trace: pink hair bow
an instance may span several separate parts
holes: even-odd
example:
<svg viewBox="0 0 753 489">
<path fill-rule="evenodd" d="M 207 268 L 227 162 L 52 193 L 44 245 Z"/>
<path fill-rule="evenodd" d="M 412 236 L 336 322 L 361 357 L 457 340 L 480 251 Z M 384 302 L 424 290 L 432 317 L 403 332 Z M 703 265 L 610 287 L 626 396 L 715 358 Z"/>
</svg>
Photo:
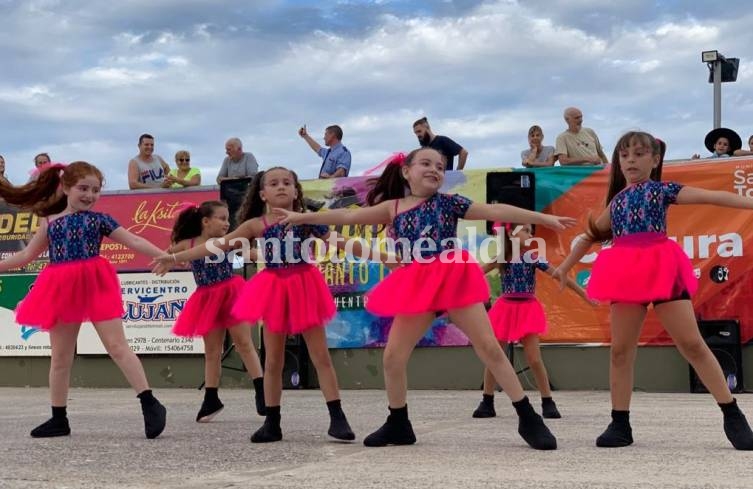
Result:
<svg viewBox="0 0 753 489">
<path fill-rule="evenodd" d="M 68 165 L 65 163 L 58 162 L 54 163 L 45 163 L 33 169 L 29 173 L 30 175 L 36 177 L 46 170 L 51 169 L 56 169 L 63 170 Z"/>
<path fill-rule="evenodd" d="M 504 227 L 508 234 L 512 231 L 512 224 L 510 223 L 504 223 L 497 221 L 495 221 L 492 226 L 492 228 L 496 233 L 500 229 Z"/>
<path fill-rule="evenodd" d="M 362 174 L 366 176 L 370 175 L 382 170 L 386 167 L 391 164 L 397 164 L 401 166 L 405 164 L 406 156 L 403 152 L 394 153 L 386 159 L 377 165 L 368 170 L 367 170 Z"/>
</svg>

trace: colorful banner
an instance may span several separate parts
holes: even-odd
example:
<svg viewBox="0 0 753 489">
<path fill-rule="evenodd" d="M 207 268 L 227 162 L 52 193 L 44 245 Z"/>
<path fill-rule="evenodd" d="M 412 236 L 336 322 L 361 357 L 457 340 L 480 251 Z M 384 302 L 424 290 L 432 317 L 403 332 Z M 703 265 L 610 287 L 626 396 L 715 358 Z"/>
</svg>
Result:
<svg viewBox="0 0 753 489">
<path fill-rule="evenodd" d="M 753 338 L 753 294 L 750 287 L 753 276 L 753 258 L 743 250 L 753 239 L 753 213 L 743 210 L 695 205 L 691 206 L 672 206 L 669 213 L 668 232 L 683 248 L 690 258 L 700 280 L 699 290 L 693 301 L 697 316 L 703 319 L 740 319 L 742 340 L 746 342 Z M 534 169 L 537 211 L 579 218 L 578 226 L 559 234 L 539 226 L 536 236 L 546 240 L 548 260 L 555 266 L 563 261 L 571 249 L 572 242 L 586 227 L 589 215 L 597 216 L 604 209 L 610 168 L 590 167 L 552 167 Z M 363 310 L 363 295 L 383 274 L 381 267 L 373 264 L 359 266 L 323 264 L 321 267 L 338 303 L 338 314 L 328 327 L 329 346 L 338 348 L 381 346 L 385 343 L 390 321 L 372 316 Z M 558 283 L 539 272 L 537 294 L 548 314 L 549 330 L 542 340 L 549 343 L 584 344 L 608 344 L 610 340 L 609 323 L 609 307 L 605 305 L 593 306 L 569 290 L 560 292 Z M 733 161 L 689 162 L 665 166 L 664 179 L 710 190 L 725 190 L 753 197 L 753 160 L 738 159 Z M 364 205 L 367 176 L 341 179 L 302 182 L 307 198 L 324 202 L 323 210 Z M 486 202 L 486 170 L 447 173 L 443 192 L 461 194 L 477 202 Z M 419 344 L 426 346 L 447 346 L 468 345 L 467 338 L 441 317 Z M 465 247 L 472 251 L 488 236 L 484 222 L 459 221 L 458 234 Z M 651 310 L 640 338 L 643 344 L 666 345 L 672 343 Z M 580 285 L 585 286 L 600 248 L 597 244 L 572 272 Z M 373 226 L 335 229 L 346 236 L 368 237 L 377 233 Z M 489 277 L 495 299 L 499 291 L 499 275 L 494 271 Z M 501 169 L 499 171 L 532 171 L 528 169 Z"/>
<path fill-rule="evenodd" d="M 50 356 L 50 349 L 49 334 L 29 325 L 18 325 L 15 320 L 15 314 L 14 310 L 17 305 L 31 288 L 37 275 L 23 274 L 0 275 L 0 356 Z"/>
<path fill-rule="evenodd" d="M 696 316 L 702 319 L 739 319 L 741 326 L 742 343 L 753 339 L 753 293 L 750 286 L 753 279 L 753 255 L 744 251 L 753 241 L 753 214 L 750 210 L 725 208 L 709 205 L 673 205 L 669 210 L 668 235 L 679 244 L 690 258 L 699 279 L 699 289 L 693 300 Z M 586 227 L 589 212 L 596 217 L 604 209 L 609 169 L 548 168 L 536 170 L 537 184 L 537 209 L 554 214 L 579 217 L 579 226 L 558 235 L 545 229 L 539 234 L 547 239 L 549 259 L 556 265 L 564 260 L 576 235 Z M 553 280 L 540 279 L 537 294 L 548 314 L 550 329 L 543 341 L 562 343 L 609 343 L 609 306 L 590 307 L 570 292 L 561 293 Z M 726 191 L 753 197 L 753 161 L 744 159 L 728 161 L 715 159 L 664 166 L 663 180 L 705 189 Z M 640 340 L 643 344 L 666 345 L 673 344 L 654 313 L 650 310 Z M 573 271 L 581 285 L 587 282 L 592 265 L 600 248 L 596 245 Z M 580 173 L 581 178 L 573 182 L 573 176 Z"/>
<path fill-rule="evenodd" d="M 125 312 L 123 319 L 126 337 L 132 350 L 138 354 L 192 354 L 204 352 L 203 340 L 199 339 L 177 337 L 171 333 L 171 329 L 186 301 L 196 288 L 192 274 L 188 272 L 174 272 L 164 277 L 158 277 L 154 275 L 137 273 L 119 274 Z M 105 349 L 92 325 L 85 325 L 80 332 L 77 345 L 77 354 L 106 354 Z"/>
</svg>

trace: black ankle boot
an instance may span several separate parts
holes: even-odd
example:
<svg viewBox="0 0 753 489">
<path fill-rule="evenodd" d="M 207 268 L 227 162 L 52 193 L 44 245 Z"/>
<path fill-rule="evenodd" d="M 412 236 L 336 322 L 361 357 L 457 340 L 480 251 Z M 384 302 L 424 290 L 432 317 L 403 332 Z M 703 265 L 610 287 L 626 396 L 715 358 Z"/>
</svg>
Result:
<svg viewBox="0 0 753 489">
<path fill-rule="evenodd" d="M 145 434 L 148 439 L 153 439 L 159 436 L 164 430 L 166 423 L 166 409 L 153 395 L 151 390 L 145 390 L 137 396 L 140 399 L 145 426 Z"/>
<path fill-rule="evenodd" d="M 342 409 L 340 400 L 334 400 L 327 403 L 330 416 L 330 425 L 328 431 L 328 435 L 336 439 L 346 441 L 351 441 L 355 440 L 355 435 L 352 430 Z"/>
<path fill-rule="evenodd" d="M 280 406 L 266 406 L 266 417 L 263 424 L 251 437 L 250 441 L 253 443 L 265 443 L 281 441 L 282 439 L 282 435 L 280 423 L 281 419 L 280 410 Z"/>
<path fill-rule="evenodd" d="M 472 415 L 473 418 L 487 418 L 496 417 L 496 413 L 494 405 L 494 395 L 483 394 L 482 400 Z"/>
<path fill-rule="evenodd" d="M 725 434 L 735 449 L 740 450 L 753 450 L 753 432 L 745 416 L 737 405 L 736 401 L 734 398 L 731 403 L 719 405 L 723 412 L 724 418 L 724 430 Z"/>
<path fill-rule="evenodd" d="M 389 408 L 390 414 L 387 418 L 386 423 L 375 432 L 367 436 L 364 440 L 364 445 L 370 447 L 381 447 L 389 445 L 408 445 L 416 443 L 416 437 L 413 431 L 412 426 L 408 418 L 407 405 L 403 407 L 395 409 Z"/>
<path fill-rule="evenodd" d="M 210 421 L 223 410 L 224 406 L 218 397 L 214 397 L 206 396 L 196 417 L 196 421 L 200 423 L 206 423 Z"/>
<path fill-rule="evenodd" d="M 542 397 L 542 417 L 549 419 L 557 419 L 561 418 L 561 414 L 559 412 L 555 403 L 551 397 Z"/>
<path fill-rule="evenodd" d="M 557 448 L 557 442 L 555 437 L 544 423 L 542 417 L 535 412 L 526 396 L 519 401 L 512 403 L 519 417 L 519 424 L 518 431 L 520 435 L 532 448 L 540 450 L 553 450 Z"/>
<path fill-rule="evenodd" d="M 612 448 L 629 446 L 633 443 L 632 430 L 629 421 L 629 411 L 620 411 L 612 410 L 612 421 L 601 435 L 597 439 L 595 444 L 599 447 L 607 447 Z"/>
<path fill-rule="evenodd" d="M 253 379 L 253 383 L 255 392 L 255 403 L 256 411 L 258 415 L 262 416 L 266 415 L 266 411 L 264 394 L 263 383 L 263 377 L 258 377 L 260 378 Z"/>
<path fill-rule="evenodd" d="M 53 417 L 52 418 L 33 429 L 30 434 L 32 438 L 42 438 L 64 436 L 70 435 L 71 431 L 67 417 Z"/>
</svg>

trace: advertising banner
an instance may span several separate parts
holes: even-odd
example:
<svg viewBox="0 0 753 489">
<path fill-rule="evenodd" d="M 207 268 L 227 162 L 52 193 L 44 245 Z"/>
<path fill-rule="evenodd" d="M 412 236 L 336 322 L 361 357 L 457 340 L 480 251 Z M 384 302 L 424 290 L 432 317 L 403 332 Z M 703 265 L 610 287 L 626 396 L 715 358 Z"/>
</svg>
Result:
<svg viewBox="0 0 753 489">
<path fill-rule="evenodd" d="M 123 319 L 126 337 L 132 350 L 138 354 L 192 354 L 205 352 L 201 338 L 193 339 L 174 336 L 171 332 L 171 328 L 189 296 L 196 288 L 191 272 L 174 272 L 164 277 L 159 277 L 146 273 L 119 274 L 123 296 L 123 301 L 125 312 Z M 77 353 L 82 354 L 105 354 L 106 352 L 93 327 L 82 327 L 77 346 Z"/>
<path fill-rule="evenodd" d="M 17 325 L 14 310 L 19 301 L 24 298 L 37 276 L 30 274 L 16 274 L 14 275 L 0 275 L 0 356 L 50 356 L 50 345 L 48 333 L 39 330 L 31 325 Z"/>
</svg>

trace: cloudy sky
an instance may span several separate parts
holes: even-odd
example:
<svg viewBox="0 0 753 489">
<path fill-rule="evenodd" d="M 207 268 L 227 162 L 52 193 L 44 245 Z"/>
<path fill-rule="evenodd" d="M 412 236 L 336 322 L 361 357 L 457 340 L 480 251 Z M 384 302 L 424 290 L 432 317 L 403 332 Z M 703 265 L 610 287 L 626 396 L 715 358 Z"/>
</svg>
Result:
<svg viewBox="0 0 753 489">
<path fill-rule="evenodd" d="M 136 154 L 138 135 L 146 131 L 156 136 L 156 151 L 172 164 L 176 149 L 190 149 L 194 166 L 202 168 L 205 183 L 212 183 L 224 155 L 224 140 L 238 135 L 263 167 L 281 164 L 295 169 L 303 178 L 315 176 L 321 162 L 296 133 L 303 123 L 319 139 L 326 125 L 340 123 L 353 158 L 354 176 L 378 163 L 392 152 L 417 146 L 410 126 L 417 117 L 428 116 L 435 133 L 448 135 L 469 150 L 468 168 L 517 166 L 530 124 L 542 125 L 549 145 L 564 127 L 561 111 L 570 104 L 582 108 L 585 126 L 595 128 L 608 152 L 621 132 L 636 128 L 651 131 L 669 142 L 668 157 L 681 159 L 695 152 L 706 154 L 702 139 L 713 123 L 712 90 L 700 51 L 713 49 L 742 60 L 737 82 L 723 85 L 723 125 L 735 128 L 745 140 L 753 131 L 753 15 L 747 2 L 691 2 L 677 0 L 445 1 L 371 0 L 237 0 L 122 0 L 114 1 L 0 0 L 0 118 L 0 153 L 7 159 L 7 173 L 16 184 L 26 180 L 35 154 L 47 150 L 55 161 L 89 160 L 105 170 L 109 189 L 125 189 L 127 161 Z"/>
</svg>

